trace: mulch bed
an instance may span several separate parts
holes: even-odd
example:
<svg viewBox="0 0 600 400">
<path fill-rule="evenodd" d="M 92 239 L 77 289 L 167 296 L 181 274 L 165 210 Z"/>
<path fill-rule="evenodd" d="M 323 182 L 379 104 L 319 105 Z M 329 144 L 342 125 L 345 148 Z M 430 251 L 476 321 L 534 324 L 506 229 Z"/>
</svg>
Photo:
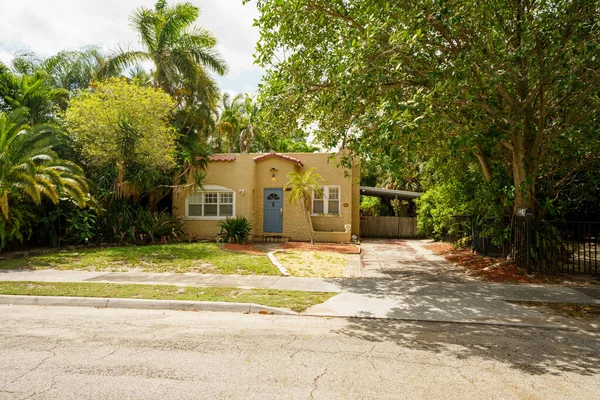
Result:
<svg viewBox="0 0 600 400">
<path fill-rule="evenodd" d="M 583 304 L 561 303 L 537 302 L 517 302 L 517 304 L 529 307 L 536 308 L 543 307 L 553 314 L 564 316 L 577 319 L 596 320 L 600 320 L 600 305 L 596 304 Z"/>
<path fill-rule="evenodd" d="M 532 277 L 528 276 L 524 270 L 518 267 L 513 263 L 492 267 L 493 265 L 503 261 L 502 259 L 487 257 L 472 253 L 471 249 L 458 248 L 446 243 L 433 243 L 425 246 L 425 247 L 434 253 L 442 256 L 447 260 L 466 269 L 470 275 L 479 277 L 487 281 L 502 283 L 527 283 L 550 284 L 561 284 L 570 282 L 565 282 L 565 278 L 557 275 L 536 275 Z"/>
<path fill-rule="evenodd" d="M 257 248 L 255 244 L 237 244 L 229 243 L 224 245 L 224 249 L 234 252 L 255 255 L 266 255 L 267 253 L 263 250 Z"/>
<path fill-rule="evenodd" d="M 350 244 L 326 243 L 315 243 L 314 247 L 308 242 L 289 242 L 284 244 L 275 244 L 278 248 L 288 250 L 311 251 L 324 251 L 348 254 L 360 254 L 360 249 L 358 246 Z M 267 251 L 258 243 L 242 244 L 237 244 L 229 243 L 223 245 L 224 249 L 234 252 L 255 255 L 266 255 Z"/>
<path fill-rule="evenodd" d="M 360 254 L 360 249 L 358 246 L 350 244 L 328 243 L 315 243 L 314 247 L 308 242 L 290 242 L 280 245 L 281 249 L 286 249 L 306 251 L 324 251 L 341 253 L 348 254 Z"/>
</svg>

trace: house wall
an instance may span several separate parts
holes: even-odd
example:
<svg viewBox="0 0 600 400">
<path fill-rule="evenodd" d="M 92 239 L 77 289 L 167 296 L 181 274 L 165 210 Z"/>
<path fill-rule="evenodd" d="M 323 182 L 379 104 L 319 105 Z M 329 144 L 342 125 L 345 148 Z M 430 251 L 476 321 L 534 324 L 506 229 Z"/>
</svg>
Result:
<svg viewBox="0 0 600 400">
<path fill-rule="evenodd" d="M 253 194 L 255 175 L 255 168 L 248 168 L 249 163 L 254 164 L 251 156 L 247 154 L 237 155 L 236 161 L 230 162 L 210 162 L 208 170 L 202 185 L 219 185 L 233 190 L 235 194 L 235 214 L 238 216 L 245 216 L 254 226 L 255 220 L 253 198 Z M 208 220 L 184 219 L 184 227 L 187 232 L 196 236 L 202 239 L 214 239 L 219 234 L 220 230 L 219 224 L 220 220 Z M 185 201 L 187 194 L 186 192 L 175 192 L 173 198 L 173 213 L 178 216 L 185 217 Z"/>
<path fill-rule="evenodd" d="M 252 159 L 261 154 L 236 154 L 236 161 L 222 161 L 210 162 L 204 185 L 220 185 L 235 191 L 235 215 L 247 217 L 253 225 L 252 234 L 256 236 L 268 235 L 288 237 L 293 240 L 306 241 L 310 239 L 305 216 L 300 205 L 289 203 L 289 192 L 283 191 L 283 230 L 281 234 L 263 232 L 264 188 L 283 188 L 288 181 L 287 174 L 295 170 L 305 172 L 308 168 L 315 167 L 315 173 L 321 174 L 324 179 L 323 185 L 336 185 L 341 187 L 340 216 L 311 216 L 315 232 L 315 239 L 324 242 L 350 241 L 350 234 L 358 235 L 360 228 L 359 166 L 356 161 L 350 171 L 336 167 L 336 161 L 330 158 L 330 154 L 316 153 L 291 153 L 287 155 L 300 159 L 305 164 L 302 168 L 293 162 L 276 157 L 272 157 L 256 162 Z M 213 239 L 220 232 L 219 221 L 185 219 L 184 224 L 186 231 L 203 239 Z M 173 213 L 185 217 L 185 193 L 175 193 L 173 199 Z M 344 232 L 344 224 L 352 224 L 352 232 Z M 344 176 L 346 170 L 349 176 Z M 275 179 L 271 176 L 275 173 Z"/>
</svg>

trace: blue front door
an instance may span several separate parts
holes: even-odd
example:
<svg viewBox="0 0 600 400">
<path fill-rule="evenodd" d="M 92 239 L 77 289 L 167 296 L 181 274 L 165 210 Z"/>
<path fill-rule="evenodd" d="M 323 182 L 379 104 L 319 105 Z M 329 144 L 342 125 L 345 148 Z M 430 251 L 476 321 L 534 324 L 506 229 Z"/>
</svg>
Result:
<svg viewBox="0 0 600 400">
<path fill-rule="evenodd" d="M 283 227 L 283 189 L 264 189 L 264 222 L 263 231 L 271 233 L 282 233 Z"/>
</svg>

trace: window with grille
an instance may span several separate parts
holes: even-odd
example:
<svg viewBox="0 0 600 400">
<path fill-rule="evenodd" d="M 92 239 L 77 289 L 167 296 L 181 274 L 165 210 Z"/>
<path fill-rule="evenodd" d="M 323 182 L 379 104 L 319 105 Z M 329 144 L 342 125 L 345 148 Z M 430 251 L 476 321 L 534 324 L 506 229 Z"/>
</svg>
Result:
<svg viewBox="0 0 600 400">
<path fill-rule="evenodd" d="M 187 197 L 187 204 L 186 217 L 195 218 L 222 218 L 234 216 L 234 192 L 230 190 L 217 191 L 207 190 L 209 191 L 196 190 Z"/>
<path fill-rule="evenodd" d="M 340 215 L 340 186 L 322 186 L 322 193 L 313 192 L 312 201 L 312 214 L 323 214 Z"/>
</svg>

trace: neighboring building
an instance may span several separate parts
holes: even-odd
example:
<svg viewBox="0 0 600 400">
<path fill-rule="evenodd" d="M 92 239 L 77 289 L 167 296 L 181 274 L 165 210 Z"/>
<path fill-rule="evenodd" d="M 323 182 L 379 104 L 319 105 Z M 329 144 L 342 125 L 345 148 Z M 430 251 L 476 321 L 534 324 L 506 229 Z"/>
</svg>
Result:
<svg viewBox="0 0 600 400">
<path fill-rule="evenodd" d="M 245 216 L 253 225 L 252 235 L 255 240 L 265 237 L 279 237 L 292 240 L 309 241 L 306 219 L 299 204 L 290 203 L 284 187 L 288 181 L 287 174 L 293 171 L 304 172 L 313 166 L 324 179 L 323 183 L 324 193 L 320 198 L 313 195 L 310 206 L 311 216 L 317 242 L 349 242 L 352 235 L 359 235 L 360 223 L 359 164 L 355 159 L 351 170 L 336 166 L 338 156 L 326 153 L 291 153 L 283 154 L 272 152 L 263 154 L 218 154 L 211 157 L 202 190 L 177 190 L 173 196 L 173 213 L 184 218 L 186 231 L 202 239 L 214 239 L 220 232 L 218 222 L 232 216 Z"/>
</svg>

